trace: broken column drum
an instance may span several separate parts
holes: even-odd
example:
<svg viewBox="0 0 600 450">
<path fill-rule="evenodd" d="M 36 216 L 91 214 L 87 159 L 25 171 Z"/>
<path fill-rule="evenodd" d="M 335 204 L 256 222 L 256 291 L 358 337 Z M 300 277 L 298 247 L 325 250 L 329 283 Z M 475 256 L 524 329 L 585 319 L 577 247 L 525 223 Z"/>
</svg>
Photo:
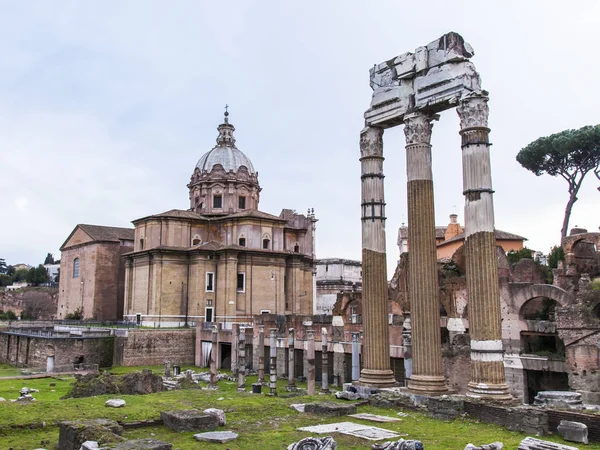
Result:
<svg viewBox="0 0 600 450">
<path fill-rule="evenodd" d="M 436 246 L 434 203 L 430 140 L 433 126 L 432 121 L 438 117 L 418 112 L 404 116 L 407 165 L 408 229 L 410 250 L 409 263 L 409 280 L 413 353 L 412 374 L 408 384 L 409 389 L 415 392 L 432 395 L 443 393 L 447 391 L 442 365 L 440 344 L 441 340 L 439 305 L 439 295 Z"/>
<path fill-rule="evenodd" d="M 470 59 L 474 54 L 473 48 L 457 33 L 451 32 L 415 50 L 377 64 L 370 71 L 370 84 L 373 90 L 370 106 L 364 114 L 366 127 L 361 133 L 363 228 L 363 296 L 365 308 L 379 285 L 368 277 L 374 260 L 372 253 L 386 251 L 371 234 L 373 229 L 364 227 L 369 223 L 367 209 L 371 201 L 372 228 L 383 215 L 383 184 L 380 166 L 383 160 L 381 138 L 384 130 L 404 123 L 407 140 L 409 263 L 409 300 L 411 307 L 413 372 L 408 384 L 412 391 L 424 394 L 438 394 L 447 390 L 441 370 L 439 308 L 433 210 L 430 140 L 431 121 L 437 113 L 457 107 L 461 122 L 461 127 L 465 205 L 465 248 L 466 252 L 472 371 L 468 391 L 470 395 L 500 399 L 510 398 L 505 381 L 501 340 L 497 264 L 495 255 L 494 224 L 487 118 L 487 92 L 482 90 L 480 77 Z M 367 308 L 363 316 L 365 335 L 363 353 L 367 362 L 373 352 L 380 353 L 381 345 L 385 343 L 389 367 L 389 342 L 386 336 L 372 334 L 386 318 L 387 309 Z"/>
<path fill-rule="evenodd" d="M 388 295 L 386 261 L 384 181 L 383 168 L 383 128 L 366 126 L 361 132 L 360 137 L 361 186 L 362 264 L 363 285 L 362 289 L 363 307 L 363 365 L 358 383 L 369 386 L 384 387 L 396 385 L 390 365 L 390 356 L 388 315 Z"/>
<path fill-rule="evenodd" d="M 463 186 L 465 198 L 465 245 L 467 291 L 469 302 L 469 320 L 471 344 L 471 377 L 468 387 L 467 395 L 478 397 L 511 398 L 507 386 L 504 372 L 499 285 L 498 280 L 498 265 L 494 227 L 493 195 L 490 165 L 488 114 L 488 97 L 483 93 L 475 93 L 462 97 L 457 110 L 460 119 L 463 163 Z"/>
</svg>

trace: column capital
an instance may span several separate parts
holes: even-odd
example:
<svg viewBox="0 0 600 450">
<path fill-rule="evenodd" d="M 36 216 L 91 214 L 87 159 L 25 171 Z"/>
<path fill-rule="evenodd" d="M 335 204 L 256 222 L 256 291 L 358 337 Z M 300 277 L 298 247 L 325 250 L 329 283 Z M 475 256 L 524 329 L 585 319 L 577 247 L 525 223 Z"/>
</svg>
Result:
<svg viewBox="0 0 600 450">
<path fill-rule="evenodd" d="M 439 119 L 439 115 L 435 114 L 434 115 L 417 112 L 404 116 L 404 131 L 407 145 L 418 144 L 429 144 L 431 137 L 433 125 L 433 121 Z"/>
<path fill-rule="evenodd" d="M 486 93 L 473 93 L 462 98 L 459 103 L 457 110 L 460 120 L 461 131 L 463 129 L 475 127 L 488 127 L 488 122 L 489 108 L 487 102 L 490 100 Z"/>
<path fill-rule="evenodd" d="M 367 126 L 360 131 L 360 146 L 361 158 L 376 157 L 382 157 L 383 151 L 383 134 L 384 130 L 382 128 L 370 127 Z"/>
</svg>

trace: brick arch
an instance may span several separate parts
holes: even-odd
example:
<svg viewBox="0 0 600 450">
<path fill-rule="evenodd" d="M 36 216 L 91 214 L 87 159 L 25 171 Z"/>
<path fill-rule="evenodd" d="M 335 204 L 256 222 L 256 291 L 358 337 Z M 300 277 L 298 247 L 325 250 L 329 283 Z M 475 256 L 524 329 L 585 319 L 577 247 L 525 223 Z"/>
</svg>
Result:
<svg viewBox="0 0 600 450">
<path fill-rule="evenodd" d="M 573 296 L 564 290 L 556 286 L 547 284 L 535 284 L 522 287 L 515 292 L 514 300 L 515 312 L 520 313 L 524 304 L 533 298 L 542 297 L 546 297 L 557 302 L 560 307 L 564 307 L 573 302 L 574 300 Z"/>
</svg>

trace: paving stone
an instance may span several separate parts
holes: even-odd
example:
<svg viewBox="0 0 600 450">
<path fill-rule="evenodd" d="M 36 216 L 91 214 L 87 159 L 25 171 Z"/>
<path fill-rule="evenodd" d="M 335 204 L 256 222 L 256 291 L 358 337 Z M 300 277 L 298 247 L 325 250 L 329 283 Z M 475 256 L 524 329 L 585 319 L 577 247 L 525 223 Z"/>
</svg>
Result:
<svg viewBox="0 0 600 450">
<path fill-rule="evenodd" d="M 203 441 L 217 443 L 225 443 L 234 440 L 238 438 L 238 434 L 231 431 L 224 431 L 222 432 L 208 432 L 196 434 L 194 436 L 195 439 L 199 441 Z"/>
<path fill-rule="evenodd" d="M 337 444 L 335 440 L 331 437 L 319 438 L 308 437 L 301 440 L 288 446 L 286 450 L 337 450 Z"/>
<path fill-rule="evenodd" d="M 307 413 L 320 415 L 333 416 L 342 416 L 350 414 L 355 414 L 357 411 L 355 404 L 343 404 L 331 402 L 318 402 L 316 403 L 310 403 L 305 405 L 304 413 Z"/>
<path fill-rule="evenodd" d="M 530 437 L 527 437 L 521 441 L 518 447 L 518 450 L 580 450 L 576 447 L 570 446 L 542 440 Z"/>
<path fill-rule="evenodd" d="M 398 433 L 384 429 L 376 427 L 365 427 L 365 428 L 352 431 L 348 431 L 343 433 L 345 434 L 362 438 L 370 440 L 376 440 L 396 438 L 400 436 Z"/>
<path fill-rule="evenodd" d="M 172 450 L 172 444 L 158 440 L 152 439 L 141 439 L 137 440 L 129 440 L 114 447 L 114 450 Z"/>
<path fill-rule="evenodd" d="M 326 424 L 306 427 L 298 428 L 298 430 L 303 431 L 320 434 L 350 431 L 354 430 L 367 428 L 367 426 L 351 422 L 340 422 L 338 423 Z"/>
<path fill-rule="evenodd" d="M 219 420 L 216 415 L 206 414 L 198 410 L 182 410 L 178 411 L 171 411 L 161 412 L 160 416 L 163 421 L 165 426 L 175 431 L 210 431 L 215 429 L 218 425 Z"/>
<path fill-rule="evenodd" d="M 119 399 L 111 399 L 107 401 L 106 400 L 105 406 L 107 407 L 111 407 L 115 408 L 124 407 L 126 404 L 125 400 Z"/>
<path fill-rule="evenodd" d="M 564 439 L 568 441 L 581 443 L 588 444 L 588 428 L 585 424 L 578 422 L 562 420 L 557 428 L 557 429 L 560 434 Z"/>
<path fill-rule="evenodd" d="M 401 421 L 402 419 L 397 418 L 393 417 L 377 415 L 373 414 L 364 413 L 361 413 L 357 414 L 350 414 L 349 417 L 353 417 L 353 418 L 372 421 L 381 423 Z"/>
</svg>

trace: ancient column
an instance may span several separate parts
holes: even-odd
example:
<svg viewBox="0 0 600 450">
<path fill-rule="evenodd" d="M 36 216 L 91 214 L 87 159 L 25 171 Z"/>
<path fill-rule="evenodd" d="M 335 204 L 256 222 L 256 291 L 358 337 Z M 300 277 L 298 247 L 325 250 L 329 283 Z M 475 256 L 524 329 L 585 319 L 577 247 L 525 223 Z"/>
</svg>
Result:
<svg viewBox="0 0 600 450">
<path fill-rule="evenodd" d="M 214 389 L 218 389 L 217 380 L 217 362 L 218 340 L 218 330 L 217 326 L 213 326 L 212 331 L 212 346 L 210 358 L 210 375 L 209 388 Z"/>
<path fill-rule="evenodd" d="M 288 385 L 286 389 L 292 391 L 296 390 L 295 381 L 295 352 L 294 329 L 292 328 L 289 329 L 288 344 Z"/>
<path fill-rule="evenodd" d="M 352 368 L 351 366 L 352 372 L 352 381 L 358 380 L 360 376 L 360 355 L 359 332 L 352 332 Z"/>
<path fill-rule="evenodd" d="M 322 387 L 321 392 L 325 393 L 329 393 L 328 384 L 328 362 L 327 339 L 327 332 L 326 328 L 322 328 L 321 338 L 322 362 L 322 383 L 321 381 Z"/>
<path fill-rule="evenodd" d="M 411 307 L 412 342 L 412 374 L 407 387 L 414 392 L 427 395 L 437 395 L 447 391 L 442 365 L 438 281 L 435 230 L 433 184 L 432 176 L 430 139 L 433 126 L 431 122 L 438 117 L 419 113 L 414 113 L 404 117 L 406 143 L 407 165 L 409 268 L 409 299 Z"/>
<path fill-rule="evenodd" d="M 412 375 L 412 329 L 411 325 L 410 312 L 406 311 L 404 313 L 403 331 L 402 334 L 403 339 L 404 355 L 405 381 L 407 386 L 409 380 Z"/>
<path fill-rule="evenodd" d="M 361 185 L 362 259 L 363 285 L 362 291 L 363 305 L 363 366 L 359 381 L 363 385 L 375 387 L 394 386 L 395 382 L 390 364 L 388 313 L 388 292 L 386 262 L 384 180 L 383 171 L 383 129 L 372 127 L 365 127 L 361 132 L 360 139 Z"/>
<path fill-rule="evenodd" d="M 471 379 L 468 385 L 468 396 L 501 399 L 511 399 L 505 379 L 501 330 L 501 317 L 498 275 L 498 265 L 494 227 L 493 196 L 489 147 L 488 109 L 486 93 L 474 93 L 462 98 L 457 109 L 461 124 L 463 172 L 463 187 L 465 198 L 465 249 L 467 290 L 469 306 L 469 322 L 471 345 Z"/>
<path fill-rule="evenodd" d="M 246 343 L 245 328 L 240 326 L 238 329 L 239 333 L 238 342 L 238 391 L 246 392 L 246 377 L 245 379 L 246 371 Z"/>
<path fill-rule="evenodd" d="M 265 364 L 264 357 L 265 353 L 264 342 L 264 325 L 259 325 L 258 347 L 257 351 L 258 353 L 258 376 L 257 383 L 265 384 L 264 374 Z"/>
<path fill-rule="evenodd" d="M 307 348 L 307 365 L 308 369 L 307 374 L 307 387 L 308 395 L 315 395 L 315 354 L 314 331 L 310 328 L 306 330 Z"/>
<path fill-rule="evenodd" d="M 276 344 L 276 328 L 272 328 L 270 331 L 270 364 L 269 368 L 270 374 L 270 382 L 269 386 L 271 395 L 277 395 L 276 384 L 277 379 L 276 370 L 276 353 L 277 349 Z"/>
</svg>

